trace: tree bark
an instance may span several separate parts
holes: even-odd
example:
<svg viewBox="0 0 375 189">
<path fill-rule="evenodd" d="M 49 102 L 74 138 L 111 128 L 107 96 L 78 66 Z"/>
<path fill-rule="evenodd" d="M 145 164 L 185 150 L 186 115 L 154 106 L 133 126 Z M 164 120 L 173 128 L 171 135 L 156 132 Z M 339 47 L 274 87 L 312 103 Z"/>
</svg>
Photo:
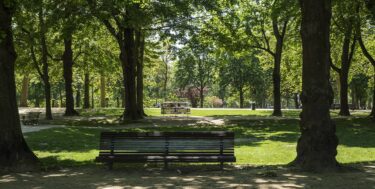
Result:
<svg viewBox="0 0 375 189">
<path fill-rule="evenodd" d="M 334 170 L 338 168 L 339 164 L 336 159 L 337 151 L 338 139 L 335 134 L 336 128 L 334 121 L 331 119 L 329 110 L 333 100 L 333 91 L 329 81 L 330 75 L 330 43 L 329 39 L 330 33 L 330 23 L 332 11 L 331 0 L 300 0 L 302 15 L 301 31 L 303 51 L 303 73 L 302 93 L 301 98 L 303 105 L 300 124 L 301 135 L 298 141 L 297 148 L 297 158 L 290 164 L 303 170 L 312 171 L 317 171 Z"/>
<path fill-rule="evenodd" d="M 106 84 L 105 77 L 104 75 L 100 75 L 100 105 L 102 108 L 106 107 Z"/>
<path fill-rule="evenodd" d="M 350 116 L 348 101 L 348 72 L 342 71 L 340 75 L 340 110 L 339 115 L 344 116 Z"/>
<path fill-rule="evenodd" d="M 91 105 L 92 107 L 90 108 L 95 108 L 95 104 L 94 93 L 94 85 L 92 85 L 91 90 Z"/>
<path fill-rule="evenodd" d="M 373 66 L 374 73 L 373 76 L 374 81 L 373 88 L 373 97 L 372 104 L 372 108 L 371 112 L 369 116 L 372 117 L 372 118 L 375 122 L 375 66 Z"/>
<path fill-rule="evenodd" d="M 40 98 L 39 94 L 35 92 L 34 94 L 35 100 L 35 107 L 39 108 L 40 106 Z M 34 85 L 34 89 L 35 91 L 42 90 L 42 85 L 39 81 L 38 83 Z"/>
<path fill-rule="evenodd" d="M 22 81 L 22 86 L 20 100 L 20 107 L 28 107 L 28 101 L 29 85 L 30 79 L 28 75 L 29 74 L 25 74 Z"/>
<path fill-rule="evenodd" d="M 43 73 L 42 78 L 44 85 L 45 99 L 46 119 L 48 120 L 52 120 L 51 99 L 51 87 L 49 79 L 49 74 L 48 55 L 46 39 L 46 28 L 45 21 L 43 17 L 44 15 L 43 9 L 44 8 L 40 7 L 39 12 L 40 32 L 41 47 L 42 55 L 41 59 L 42 63 L 42 71 Z"/>
<path fill-rule="evenodd" d="M 242 86 L 239 90 L 240 104 L 240 108 L 244 108 L 244 94 Z"/>
<path fill-rule="evenodd" d="M 76 104 L 75 102 L 77 108 L 79 108 L 81 105 L 81 86 L 79 82 L 77 86 L 76 97 L 76 101 L 75 99 Z"/>
<path fill-rule="evenodd" d="M 137 109 L 139 114 L 143 116 L 147 116 L 146 115 L 144 111 L 143 96 L 143 90 L 144 86 L 143 81 L 143 73 L 144 59 L 145 41 L 145 37 L 143 33 L 142 35 L 142 31 L 138 30 L 137 29 L 136 39 L 137 43 L 136 46 L 137 52 L 136 50 L 137 62 Z"/>
<path fill-rule="evenodd" d="M 168 69 L 168 63 L 166 59 L 165 66 L 165 73 L 164 71 L 165 77 L 163 83 L 163 95 L 164 101 L 167 101 L 167 92 L 168 78 L 169 76 L 168 71 L 169 67 Z"/>
<path fill-rule="evenodd" d="M 194 88 L 192 87 L 188 87 L 187 92 L 187 98 L 190 99 L 191 106 L 194 108 L 197 108 L 198 104 L 197 100 L 195 96 Z"/>
<path fill-rule="evenodd" d="M 200 108 L 203 108 L 204 104 L 204 87 L 202 84 L 199 89 L 200 101 Z"/>
<path fill-rule="evenodd" d="M 122 102 L 121 103 L 123 108 L 125 108 L 125 92 L 124 87 L 121 87 L 121 92 L 120 90 L 121 94 L 121 100 Z"/>
<path fill-rule="evenodd" d="M 63 74 L 65 82 L 66 108 L 64 116 L 74 116 L 79 115 L 77 111 L 74 108 L 74 101 L 72 84 L 73 80 L 73 66 L 74 62 L 73 60 L 72 39 L 72 34 L 70 33 L 65 36 L 64 41 L 64 46 L 65 48 L 64 53 L 62 57 L 63 63 Z"/>
<path fill-rule="evenodd" d="M 363 41 L 361 31 L 360 25 L 357 26 L 358 34 L 358 39 L 359 45 L 364 55 L 369 61 L 373 66 L 374 72 L 374 78 L 373 101 L 372 110 L 370 114 L 370 118 L 371 116 L 374 121 L 375 121 L 375 60 L 371 54 L 368 51 Z"/>
<path fill-rule="evenodd" d="M 143 116 L 139 114 L 137 106 L 136 91 L 136 55 L 134 51 L 135 43 L 135 30 L 132 28 L 124 28 L 124 42 L 120 44 L 121 50 L 120 59 L 122 63 L 123 73 L 124 78 L 125 98 L 125 110 L 123 114 L 123 120 L 134 120 L 141 119 Z"/>
<path fill-rule="evenodd" d="M 0 0 L 0 33 L 3 35 L 0 35 L 0 92 L 0 158 L 0 171 L 25 171 L 36 170 L 38 163 L 37 157 L 36 157 L 25 142 L 21 129 L 16 97 L 16 90 L 14 70 L 16 57 L 16 53 L 14 49 L 12 31 L 12 15 L 14 10 L 13 3 L 10 1 L 4 2 L 4 0 Z"/>
<path fill-rule="evenodd" d="M 350 116 L 348 101 L 348 77 L 351 64 L 351 57 L 355 47 L 355 39 L 352 44 L 352 50 L 350 47 L 351 38 L 352 32 L 352 28 L 350 27 L 349 26 L 348 30 L 345 35 L 343 45 L 341 60 L 341 68 L 339 73 L 340 79 L 340 110 L 339 115 L 344 116 Z"/>
<path fill-rule="evenodd" d="M 283 44 L 286 31 L 288 23 L 288 19 L 283 22 L 283 27 L 280 32 L 280 30 L 278 24 L 277 18 L 273 18 L 272 20 L 273 32 L 276 39 L 276 47 L 274 55 L 273 53 L 274 58 L 274 62 L 273 77 L 273 91 L 274 99 L 273 116 L 282 116 L 281 105 L 281 85 L 280 87 L 281 79 L 280 68 L 281 64 L 283 48 Z"/>
<path fill-rule="evenodd" d="M 43 82 L 44 84 L 45 102 L 46 118 L 47 120 L 51 120 L 54 118 L 52 118 L 51 101 L 51 86 L 49 81 L 48 70 L 48 64 L 44 64 L 43 68 L 44 72 Z"/>
<path fill-rule="evenodd" d="M 273 80 L 273 89 L 274 101 L 273 116 L 282 116 L 281 107 L 281 85 L 280 87 L 281 77 L 280 70 L 282 54 L 283 38 L 279 38 L 277 39 L 276 50 L 274 59 L 274 63 L 273 76 L 272 74 Z"/>
<path fill-rule="evenodd" d="M 84 103 L 83 108 L 86 109 L 90 108 L 90 81 L 89 74 L 87 71 L 84 76 Z"/>
<path fill-rule="evenodd" d="M 62 90 L 60 86 L 60 84 L 58 88 L 59 96 L 59 101 L 60 99 L 59 107 L 63 107 L 63 96 L 62 98 L 63 94 L 62 96 Z"/>
</svg>

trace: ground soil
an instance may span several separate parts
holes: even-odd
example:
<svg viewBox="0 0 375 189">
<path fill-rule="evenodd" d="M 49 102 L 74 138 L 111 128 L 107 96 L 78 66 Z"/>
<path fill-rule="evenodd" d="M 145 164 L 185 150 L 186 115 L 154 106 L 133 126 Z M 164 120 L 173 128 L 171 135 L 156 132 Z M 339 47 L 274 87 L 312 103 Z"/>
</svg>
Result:
<svg viewBox="0 0 375 189">
<path fill-rule="evenodd" d="M 149 167 L 140 164 L 136 170 L 134 167 L 118 166 L 113 170 L 109 171 L 104 166 L 100 165 L 92 167 L 86 167 L 27 173 L 18 174 L 14 173 L 0 176 L 0 188 L 18 189 L 31 188 L 43 189 L 52 188 L 58 189 L 67 188 L 73 188 L 88 189 L 95 188 L 99 189 L 110 188 L 116 189 L 131 188 L 262 188 L 320 188 L 338 188 L 342 189 L 346 188 L 367 189 L 375 188 L 375 165 L 371 164 L 364 164 L 360 165 L 350 165 L 356 167 L 333 173 L 307 173 L 290 170 L 289 168 L 276 166 L 268 167 L 267 166 L 259 167 L 244 166 L 238 167 L 227 166 L 224 171 L 219 170 L 217 165 L 174 165 L 167 171 L 155 166 Z"/>
</svg>

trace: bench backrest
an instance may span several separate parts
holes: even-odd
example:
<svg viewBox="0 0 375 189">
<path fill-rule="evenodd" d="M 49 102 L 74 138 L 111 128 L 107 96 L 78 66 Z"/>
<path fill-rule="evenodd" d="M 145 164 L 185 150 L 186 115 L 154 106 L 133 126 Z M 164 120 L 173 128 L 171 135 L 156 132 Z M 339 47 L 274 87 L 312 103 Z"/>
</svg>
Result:
<svg viewBox="0 0 375 189">
<path fill-rule="evenodd" d="M 216 132 L 147 132 L 143 133 L 135 132 L 102 132 L 100 139 L 100 154 L 103 155 L 151 155 L 214 155 L 234 155 L 234 132 L 228 132 L 218 131 Z"/>
<path fill-rule="evenodd" d="M 40 112 L 27 112 L 26 115 L 26 119 L 38 119 L 40 114 L 42 113 Z"/>
<path fill-rule="evenodd" d="M 166 102 L 161 104 L 161 114 L 190 114 L 190 108 L 188 104 L 189 103 L 183 102 Z"/>
</svg>

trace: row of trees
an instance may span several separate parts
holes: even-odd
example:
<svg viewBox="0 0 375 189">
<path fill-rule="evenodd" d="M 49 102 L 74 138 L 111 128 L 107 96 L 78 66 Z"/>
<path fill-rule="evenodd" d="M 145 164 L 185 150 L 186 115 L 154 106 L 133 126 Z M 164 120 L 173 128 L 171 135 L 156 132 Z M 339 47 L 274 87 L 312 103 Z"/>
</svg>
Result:
<svg viewBox="0 0 375 189">
<path fill-rule="evenodd" d="M 358 42 L 365 57 L 373 64 L 373 59 L 364 40 L 366 29 L 371 34 L 371 25 L 374 19 L 374 5 L 367 1 L 342 1 L 333 3 L 329 0 L 300 0 L 299 7 L 292 1 L 229 1 L 221 0 L 199 4 L 194 1 L 132 1 L 70 0 L 57 2 L 46 0 L 24 1 L 0 0 L 0 94 L 0 167 L 15 168 L 35 167 L 37 160 L 35 155 L 31 152 L 22 136 L 16 102 L 15 63 L 17 57 L 14 45 L 15 40 L 19 59 L 27 63 L 24 68 L 33 67 L 43 82 L 47 119 L 51 119 L 51 93 L 50 76 L 55 76 L 50 68 L 62 62 L 65 87 L 66 115 L 75 115 L 72 91 L 73 64 L 81 58 L 86 82 L 91 69 L 89 62 L 101 64 L 116 65 L 113 61 L 102 57 L 118 56 L 119 64 L 113 68 L 121 67 L 121 80 L 124 90 L 124 119 L 139 119 L 143 117 L 143 73 L 144 60 L 153 60 L 154 52 L 146 53 L 146 36 L 152 36 L 161 39 L 169 38 L 176 44 L 181 44 L 177 69 L 190 74 L 186 78 L 184 74 L 178 76 L 180 86 L 195 85 L 200 91 L 202 104 L 204 87 L 212 81 L 212 66 L 218 66 L 218 62 L 224 64 L 219 66 L 220 73 L 225 79 L 222 86 L 229 84 L 238 90 L 241 98 L 247 75 L 259 73 L 263 69 L 259 65 L 262 61 L 271 59 L 274 105 L 273 115 L 277 116 L 281 115 L 280 86 L 282 54 L 289 28 L 293 22 L 302 37 L 302 89 L 301 98 L 303 105 L 301 116 L 301 136 L 298 142 L 296 160 L 291 164 L 307 170 L 319 170 L 339 167 L 336 159 L 338 140 L 335 134 L 335 123 L 331 120 L 329 110 L 334 96 L 330 80 L 330 66 L 340 73 L 340 91 L 344 91 L 351 63 L 355 57 L 355 44 Z M 340 32 L 342 40 L 341 68 L 337 67 L 332 44 L 334 27 L 339 27 L 340 18 L 353 24 Z M 104 32 L 102 28 L 110 34 L 111 38 L 91 40 L 96 38 L 96 33 Z M 334 18 L 331 24 L 332 6 L 335 13 L 343 15 Z M 341 114 L 345 114 L 345 102 L 341 102 L 342 109 Z M 267 52 L 270 56 L 260 56 L 261 52 Z M 298 38 L 294 42 L 298 52 Z M 298 55 L 287 61 L 300 59 Z M 347 92 L 341 95 L 343 101 Z M 166 68 L 169 60 L 164 60 Z M 254 85 L 262 82 L 254 80 Z M 155 31 L 160 31 L 154 35 L 150 35 Z M 354 7 L 354 13 L 349 10 Z M 101 83 L 106 83 L 102 77 Z"/>
<path fill-rule="evenodd" d="M 89 107 L 90 72 L 100 75 L 101 105 L 105 104 L 105 78 L 114 73 L 119 78 L 116 82 L 122 83 L 120 90 L 124 102 L 125 110 L 123 115 L 124 119 L 140 119 L 145 115 L 143 109 L 143 75 L 146 37 L 160 30 L 168 29 L 178 21 L 189 15 L 193 7 L 188 1 L 176 3 L 172 2 L 123 2 L 79 0 L 63 1 L 36 0 L 34 1 L 20 1 L 14 18 L 15 22 L 15 29 L 16 47 L 20 53 L 18 68 L 24 76 L 23 88 L 20 96 L 22 104 L 26 106 L 27 93 L 28 89 L 27 85 L 30 78 L 30 73 L 35 72 L 42 82 L 44 89 L 44 94 L 47 119 L 52 119 L 51 108 L 51 80 L 61 83 L 59 78 L 51 78 L 59 75 L 61 69 L 65 85 L 65 95 L 66 117 L 79 114 L 74 108 L 73 85 L 73 66 L 84 73 L 84 107 Z M 116 65 L 118 61 L 120 65 Z"/>
<path fill-rule="evenodd" d="M 168 7 L 145 3 L 139 10 L 128 5 L 135 15 L 144 14 L 143 18 L 121 18 L 125 15 L 117 9 L 126 5 L 97 1 L 54 2 L 38 1 L 48 14 L 44 15 L 47 31 L 45 36 L 47 53 L 43 56 L 40 23 L 36 3 L 26 3 L 22 6 L 23 14 L 16 15 L 16 47 L 21 54 L 18 60 L 19 95 L 22 106 L 27 104 L 27 82 L 32 80 L 30 92 L 40 87 L 39 80 L 43 83 L 45 95 L 29 95 L 36 106 L 40 104 L 40 98 L 44 96 L 47 116 L 50 120 L 51 98 L 60 101 L 59 106 L 66 106 L 66 116 L 75 115 L 73 90 L 77 107 L 81 106 L 81 93 L 83 93 L 83 107 L 88 108 L 98 104 L 103 107 L 109 105 L 124 106 L 128 109 L 138 107 L 135 115 L 129 115 L 124 110 L 124 116 L 133 119 L 142 118 L 144 101 L 148 107 L 160 99 L 167 100 L 183 97 L 189 98 L 193 106 L 204 106 L 206 95 L 214 103 L 217 96 L 223 105 L 234 106 L 233 101 L 238 101 L 238 107 L 243 107 L 251 100 L 263 107 L 271 105 L 274 109 L 273 115 L 280 116 L 283 99 L 285 104 L 290 108 L 290 100 L 294 101 L 295 107 L 300 107 L 301 77 L 301 42 L 297 31 L 301 20 L 297 3 L 293 1 L 238 1 L 234 3 L 219 1 L 208 4 L 194 6 L 181 3 Z M 331 62 L 333 73 L 331 77 L 335 95 L 335 103 L 340 105 L 340 115 L 349 115 L 349 93 L 354 106 L 370 107 L 369 102 L 373 101 L 368 94 L 373 87 L 364 87 L 368 90 L 360 92 L 354 88 L 359 81 L 351 79 L 361 77 L 372 78 L 373 72 L 370 62 L 374 59 L 371 54 L 374 36 L 365 1 L 343 1 L 333 3 L 333 19 L 330 36 L 332 49 Z M 120 55 L 126 53 L 121 44 L 125 43 L 124 26 L 118 24 L 128 22 L 124 20 L 135 20 L 132 27 L 140 29 L 132 37 L 133 52 L 127 52 L 135 55 L 137 63 L 128 63 L 133 66 L 126 66 Z M 66 89 L 62 91 L 60 77 L 49 78 L 50 74 L 63 76 Z M 362 86 L 374 83 L 372 79 L 362 79 Z M 54 6 L 63 7 L 69 5 L 69 9 L 60 9 L 55 11 Z M 66 31 L 71 36 L 72 40 L 64 40 Z M 133 67 L 129 72 L 134 74 L 125 74 L 124 70 Z M 32 14 L 35 19 L 24 19 Z M 150 74 L 143 77 L 143 71 Z M 130 100 L 138 96 L 140 100 Z M 70 15 L 76 20 L 69 20 Z M 72 72 L 73 64 L 76 72 Z"/>
</svg>

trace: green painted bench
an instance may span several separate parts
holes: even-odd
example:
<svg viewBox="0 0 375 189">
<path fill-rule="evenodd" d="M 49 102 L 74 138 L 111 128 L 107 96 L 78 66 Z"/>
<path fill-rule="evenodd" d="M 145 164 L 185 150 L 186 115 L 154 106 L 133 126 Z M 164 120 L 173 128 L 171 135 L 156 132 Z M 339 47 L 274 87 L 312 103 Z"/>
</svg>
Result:
<svg viewBox="0 0 375 189">
<path fill-rule="evenodd" d="M 41 113 L 42 112 L 27 112 L 26 114 L 21 117 L 21 120 L 24 125 L 38 125 L 39 123 L 39 117 Z"/>
<path fill-rule="evenodd" d="M 102 132 L 100 138 L 99 156 L 94 160 L 97 162 L 107 163 L 110 169 L 112 169 L 114 163 L 132 163 L 155 162 L 164 162 L 164 167 L 167 168 L 169 162 L 219 162 L 222 170 L 224 162 L 235 162 L 236 160 L 234 153 L 234 132 L 215 131 L 213 132 Z"/>
</svg>

